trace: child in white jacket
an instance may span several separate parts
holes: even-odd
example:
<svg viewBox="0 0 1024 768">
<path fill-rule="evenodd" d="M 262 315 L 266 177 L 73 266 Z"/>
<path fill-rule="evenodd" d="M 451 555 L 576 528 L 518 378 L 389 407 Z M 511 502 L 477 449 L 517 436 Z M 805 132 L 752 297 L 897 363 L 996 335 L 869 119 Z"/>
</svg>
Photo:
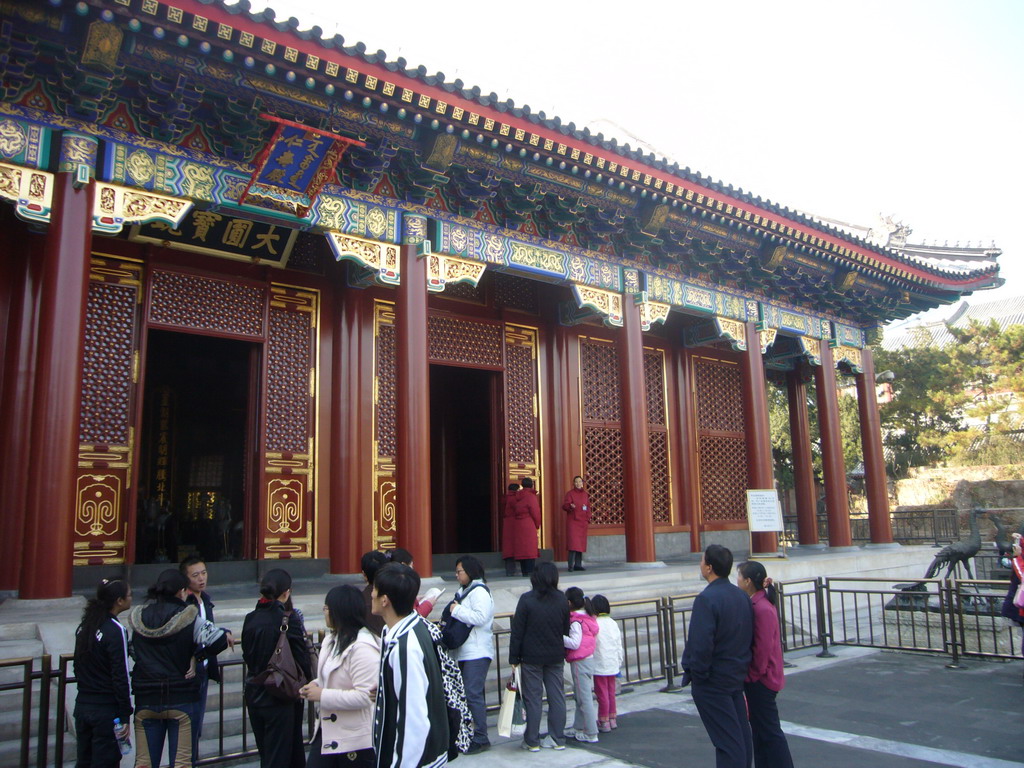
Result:
<svg viewBox="0 0 1024 768">
<path fill-rule="evenodd" d="M 620 672 L 625 660 L 621 631 L 617 623 L 610 615 L 610 603 L 604 595 L 596 595 L 590 600 L 596 613 L 599 629 L 594 656 L 594 684 L 598 705 L 598 731 L 607 732 L 617 727 L 616 714 L 616 679 Z"/>
</svg>

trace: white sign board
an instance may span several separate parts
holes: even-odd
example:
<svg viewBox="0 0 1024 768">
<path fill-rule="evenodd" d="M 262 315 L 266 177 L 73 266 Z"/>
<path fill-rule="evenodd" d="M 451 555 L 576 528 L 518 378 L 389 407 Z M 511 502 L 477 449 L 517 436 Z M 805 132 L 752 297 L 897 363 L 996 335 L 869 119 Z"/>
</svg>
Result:
<svg viewBox="0 0 1024 768">
<path fill-rule="evenodd" d="M 747 509 L 749 528 L 750 532 L 780 532 L 784 530 L 782 512 L 777 492 L 773 490 L 747 490 Z"/>
</svg>

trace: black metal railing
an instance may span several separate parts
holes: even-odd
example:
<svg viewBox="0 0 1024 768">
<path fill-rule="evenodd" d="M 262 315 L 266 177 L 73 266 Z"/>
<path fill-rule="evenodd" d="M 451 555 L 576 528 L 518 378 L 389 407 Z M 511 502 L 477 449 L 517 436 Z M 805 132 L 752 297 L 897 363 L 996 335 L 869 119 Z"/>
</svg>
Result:
<svg viewBox="0 0 1024 768">
<path fill-rule="evenodd" d="M 964 657 L 1010 660 L 1022 660 L 1019 638 L 1000 613 L 1010 582 L 990 579 L 958 580 L 933 579 L 894 584 L 892 578 L 805 578 L 777 584 L 783 649 L 786 653 L 820 646 L 819 656 L 831 656 L 830 646 L 856 646 L 949 655 L 952 668 Z M 17 759 L 9 751 L 6 763 L 42 768 L 70 763 L 68 696 L 76 682 L 71 672 L 71 655 L 47 656 L 0 660 L 0 693 L 18 700 L 21 713 Z M 622 631 L 626 660 L 621 674 L 624 685 L 665 680 L 664 690 L 674 690 L 682 670 L 679 666 L 697 593 L 612 603 L 612 614 Z M 243 697 L 244 664 L 237 653 L 220 661 L 223 681 L 208 707 L 200 767 L 257 757 Z M 507 662 L 511 614 L 498 614 L 494 624 L 494 656 L 487 685 L 488 709 L 498 710 L 501 689 L 509 674 Z M 307 708 L 307 741 L 312 735 L 315 715 L 312 703 Z"/>
<path fill-rule="evenodd" d="M 942 545 L 958 540 L 961 535 L 958 509 L 895 510 L 891 512 L 890 517 L 894 542 L 904 544 L 927 544 Z M 870 541 L 870 529 L 868 515 L 854 514 L 850 516 L 851 538 L 854 543 L 862 544 Z M 795 544 L 799 541 L 797 515 L 785 515 L 783 539 L 789 544 Z M 824 513 L 815 515 L 819 541 L 828 541 L 828 519 Z"/>
</svg>

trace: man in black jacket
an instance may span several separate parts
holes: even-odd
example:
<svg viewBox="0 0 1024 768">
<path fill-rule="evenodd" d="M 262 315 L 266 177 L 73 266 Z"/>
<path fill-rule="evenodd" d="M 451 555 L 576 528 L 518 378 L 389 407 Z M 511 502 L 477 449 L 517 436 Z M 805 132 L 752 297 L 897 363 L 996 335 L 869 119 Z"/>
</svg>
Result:
<svg viewBox="0 0 1024 768">
<path fill-rule="evenodd" d="M 179 567 L 180 572 L 187 578 L 189 583 L 186 604 L 197 606 L 200 619 L 215 623 L 213 608 L 214 604 L 209 594 L 205 591 L 208 583 L 208 569 L 203 559 L 194 555 L 183 560 Z M 216 655 L 209 653 L 207 648 L 203 647 L 197 651 L 197 662 L 196 675 L 199 682 L 200 693 L 195 721 L 193 727 L 195 731 L 193 740 L 196 748 L 193 758 L 193 764 L 198 761 L 198 746 L 201 736 L 207 703 L 208 684 L 210 679 L 220 684 L 221 678 Z M 234 640 L 230 630 L 225 630 L 228 646 L 233 648 Z"/>
<path fill-rule="evenodd" d="M 747 716 L 743 685 L 750 664 L 753 632 L 753 615 L 750 599 L 740 588 L 730 583 L 728 578 L 733 562 L 732 552 L 721 545 L 712 544 L 707 547 L 701 559 L 700 573 L 709 584 L 694 601 L 687 641 L 681 662 L 684 673 L 684 686 L 687 679 L 692 683 L 692 697 L 702 721 L 716 750 L 716 768 L 750 768 L 752 761 L 751 733 Z"/>
<path fill-rule="evenodd" d="M 413 608 L 420 585 L 420 577 L 411 567 L 398 563 L 390 563 L 376 572 L 372 593 L 373 613 L 383 618 L 386 626 L 383 638 L 379 681 L 374 718 L 374 742 L 378 768 L 438 768 L 448 763 L 449 721 L 441 669 L 428 624 Z"/>
</svg>

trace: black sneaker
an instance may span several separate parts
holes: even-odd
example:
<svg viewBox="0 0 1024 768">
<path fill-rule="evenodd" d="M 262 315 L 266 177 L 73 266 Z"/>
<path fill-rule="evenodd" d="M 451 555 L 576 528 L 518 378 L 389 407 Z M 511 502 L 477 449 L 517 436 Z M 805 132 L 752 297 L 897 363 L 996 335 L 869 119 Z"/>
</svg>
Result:
<svg viewBox="0 0 1024 768">
<path fill-rule="evenodd" d="M 490 748 L 490 744 L 484 744 L 473 742 L 468 748 L 464 754 L 469 755 L 477 754 L 487 750 Z"/>
</svg>

